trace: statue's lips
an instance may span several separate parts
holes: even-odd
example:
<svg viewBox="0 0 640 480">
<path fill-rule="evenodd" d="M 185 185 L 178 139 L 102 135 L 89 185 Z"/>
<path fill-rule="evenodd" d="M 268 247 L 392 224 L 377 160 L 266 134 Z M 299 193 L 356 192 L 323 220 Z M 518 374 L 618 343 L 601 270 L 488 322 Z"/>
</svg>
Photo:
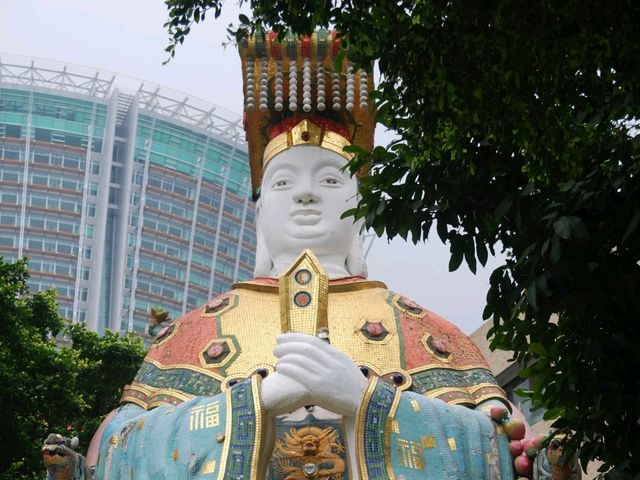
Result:
<svg viewBox="0 0 640 480">
<path fill-rule="evenodd" d="M 320 222 L 322 218 L 321 211 L 312 209 L 299 209 L 295 210 L 291 213 L 291 217 L 296 225 L 314 225 Z"/>
</svg>

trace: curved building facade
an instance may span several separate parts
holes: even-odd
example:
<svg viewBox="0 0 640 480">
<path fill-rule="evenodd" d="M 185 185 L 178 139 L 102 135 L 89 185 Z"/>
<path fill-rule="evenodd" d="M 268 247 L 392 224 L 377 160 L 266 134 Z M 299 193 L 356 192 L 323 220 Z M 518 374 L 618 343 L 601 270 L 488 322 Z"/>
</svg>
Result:
<svg viewBox="0 0 640 480">
<path fill-rule="evenodd" d="M 255 214 L 251 194 L 249 169 L 241 118 L 214 106 L 159 87 L 76 66 L 6 57 L 0 57 L 0 255 L 9 260 L 29 256 L 30 286 L 32 292 L 54 286 L 63 317 L 85 323 L 94 330 L 145 331 L 151 307 L 162 307 L 174 318 L 208 300 L 212 295 L 228 290 L 233 282 L 251 277 L 255 256 Z"/>
</svg>

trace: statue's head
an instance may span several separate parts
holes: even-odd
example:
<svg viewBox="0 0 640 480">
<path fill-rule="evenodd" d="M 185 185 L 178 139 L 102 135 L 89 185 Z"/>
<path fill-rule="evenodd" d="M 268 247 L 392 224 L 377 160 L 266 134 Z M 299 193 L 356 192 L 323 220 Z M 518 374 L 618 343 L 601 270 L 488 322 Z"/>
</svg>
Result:
<svg viewBox="0 0 640 480">
<path fill-rule="evenodd" d="M 361 70 L 355 71 L 346 57 L 336 71 L 340 54 L 340 39 L 336 33 L 321 29 L 310 37 L 295 37 L 289 33 L 281 43 L 275 33 L 257 32 L 240 45 L 245 93 L 245 129 L 247 133 L 254 197 L 257 201 L 257 227 L 256 276 L 279 276 L 307 247 L 315 253 L 330 277 L 347 276 L 366 276 L 361 235 L 361 222 L 354 222 L 353 217 L 341 218 L 343 213 L 357 204 L 357 179 L 344 168 L 353 155 L 343 149 L 352 144 L 371 149 L 373 144 L 374 108 L 367 95 L 373 87 L 369 73 Z"/>
<path fill-rule="evenodd" d="M 257 231 L 258 241 L 255 276 L 279 276 L 304 249 L 309 248 L 320 258 L 329 276 L 366 276 L 366 268 L 362 251 L 361 222 L 354 222 L 353 218 L 341 218 L 342 213 L 357 205 L 357 179 L 344 170 L 346 160 L 339 154 L 318 146 L 295 146 L 280 153 L 271 160 L 265 170 L 261 187 L 261 195 L 257 203 Z"/>
</svg>

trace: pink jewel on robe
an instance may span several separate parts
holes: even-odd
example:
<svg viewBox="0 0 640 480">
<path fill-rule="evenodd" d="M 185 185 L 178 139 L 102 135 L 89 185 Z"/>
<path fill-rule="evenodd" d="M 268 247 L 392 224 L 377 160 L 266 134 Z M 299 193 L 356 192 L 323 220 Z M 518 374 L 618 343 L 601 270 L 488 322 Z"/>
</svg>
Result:
<svg viewBox="0 0 640 480">
<path fill-rule="evenodd" d="M 222 297 L 218 297 L 214 299 L 208 306 L 210 309 L 214 309 L 220 306 L 224 302 L 224 298 Z"/>
<path fill-rule="evenodd" d="M 405 298 L 402 299 L 402 300 L 405 306 L 406 306 L 410 308 L 420 308 L 415 302 L 409 299 Z"/>
<path fill-rule="evenodd" d="M 441 354 L 447 353 L 447 350 L 445 346 L 440 340 L 434 339 L 433 338 L 432 343 L 432 344 L 436 351 Z"/>
<path fill-rule="evenodd" d="M 368 333 L 372 336 L 377 337 L 383 334 L 385 330 L 381 323 L 369 323 L 366 327 Z"/>
<path fill-rule="evenodd" d="M 221 344 L 214 344 L 208 348 L 206 352 L 209 358 L 213 359 L 219 357 L 224 351 L 224 346 Z"/>
</svg>

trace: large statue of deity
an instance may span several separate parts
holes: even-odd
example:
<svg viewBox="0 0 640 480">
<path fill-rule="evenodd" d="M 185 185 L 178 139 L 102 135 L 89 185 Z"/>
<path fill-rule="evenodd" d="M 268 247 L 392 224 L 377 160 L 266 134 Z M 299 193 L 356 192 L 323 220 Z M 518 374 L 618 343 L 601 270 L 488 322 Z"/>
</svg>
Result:
<svg viewBox="0 0 640 480">
<path fill-rule="evenodd" d="M 337 50 L 332 33 L 321 31 L 309 38 L 288 38 L 280 44 L 272 34 L 247 40 L 241 49 L 244 70 L 246 125 L 256 198 L 258 242 L 255 279 L 243 282 L 174 322 L 164 323 L 137 375 L 124 391 L 121 406 L 109 415 L 95 436 L 86 460 L 96 479 L 202 478 L 259 480 L 514 479 L 513 460 L 504 428 L 489 415 L 490 410 L 506 412 L 511 406 L 475 345 L 452 324 L 401 295 L 388 290 L 383 282 L 367 279 L 361 239 L 361 224 L 340 215 L 357 204 L 358 180 L 344 168 L 351 155 L 343 149 L 352 143 L 371 149 L 373 130 L 373 109 L 367 96 L 372 82 L 366 72 L 354 72 L 345 59 L 342 71 L 333 71 Z"/>
</svg>

